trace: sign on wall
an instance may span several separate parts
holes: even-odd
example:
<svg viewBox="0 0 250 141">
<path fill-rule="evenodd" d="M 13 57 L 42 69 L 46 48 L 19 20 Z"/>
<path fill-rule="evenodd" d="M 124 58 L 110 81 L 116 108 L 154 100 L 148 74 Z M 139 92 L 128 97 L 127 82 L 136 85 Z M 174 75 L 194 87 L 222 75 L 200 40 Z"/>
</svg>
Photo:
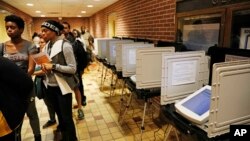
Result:
<svg viewBox="0 0 250 141">
<path fill-rule="evenodd" d="M 250 49 L 250 28 L 241 28 L 240 41 L 240 48 L 245 49 Z"/>
</svg>

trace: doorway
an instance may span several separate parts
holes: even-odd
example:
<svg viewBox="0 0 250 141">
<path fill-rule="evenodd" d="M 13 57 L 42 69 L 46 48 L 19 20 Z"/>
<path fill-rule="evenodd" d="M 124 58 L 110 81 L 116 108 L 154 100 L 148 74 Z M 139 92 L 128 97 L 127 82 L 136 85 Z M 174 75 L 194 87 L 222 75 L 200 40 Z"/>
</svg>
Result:
<svg viewBox="0 0 250 141">
<path fill-rule="evenodd" d="M 109 13 L 108 20 L 108 34 L 109 38 L 111 38 L 115 36 L 116 36 L 116 17 L 117 19 L 116 13 L 111 13 L 110 15 Z"/>
</svg>

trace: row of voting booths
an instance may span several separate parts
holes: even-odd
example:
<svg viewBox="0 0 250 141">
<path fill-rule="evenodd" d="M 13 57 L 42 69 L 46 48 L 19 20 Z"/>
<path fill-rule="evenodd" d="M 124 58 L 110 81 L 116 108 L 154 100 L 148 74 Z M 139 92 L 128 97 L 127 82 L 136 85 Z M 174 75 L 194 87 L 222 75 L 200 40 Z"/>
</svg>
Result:
<svg viewBox="0 0 250 141">
<path fill-rule="evenodd" d="M 223 47 L 210 47 L 208 52 L 202 51 L 185 51 L 177 52 L 175 46 L 156 47 L 153 43 L 142 41 L 136 41 L 132 39 L 112 38 L 95 38 L 97 59 L 102 65 L 102 74 L 100 87 L 102 88 L 106 79 L 107 72 L 110 71 L 112 75 L 110 82 L 110 91 L 109 95 L 111 99 L 119 81 L 122 88 L 121 95 L 121 101 L 119 117 L 119 123 L 122 124 L 129 108 L 133 97 L 139 98 L 144 100 L 141 128 L 141 136 L 144 130 L 144 119 L 149 102 L 152 97 L 159 97 L 159 102 L 161 106 L 159 117 L 163 117 L 169 125 L 164 140 L 168 140 L 169 134 L 172 129 L 181 133 L 186 138 L 192 138 L 189 140 L 229 140 L 230 125 L 239 124 L 250 124 L 250 90 L 249 86 L 250 82 L 250 50 L 222 48 Z M 132 93 L 124 104 L 124 92 L 125 86 Z M 123 105 L 126 107 L 121 111 Z"/>
</svg>

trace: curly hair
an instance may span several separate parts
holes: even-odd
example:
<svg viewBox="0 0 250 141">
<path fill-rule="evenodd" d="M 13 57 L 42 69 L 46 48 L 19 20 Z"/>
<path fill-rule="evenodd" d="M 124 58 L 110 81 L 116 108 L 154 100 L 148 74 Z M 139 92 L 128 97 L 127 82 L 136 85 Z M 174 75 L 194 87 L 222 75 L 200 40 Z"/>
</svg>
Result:
<svg viewBox="0 0 250 141">
<path fill-rule="evenodd" d="M 24 29 L 25 24 L 24 20 L 20 17 L 16 15 L 9 15 L 5 17 L 5 22 L 12 22 L 17 23 L 15 24 L 19 27 L 17 28 Z"/>
</svg>

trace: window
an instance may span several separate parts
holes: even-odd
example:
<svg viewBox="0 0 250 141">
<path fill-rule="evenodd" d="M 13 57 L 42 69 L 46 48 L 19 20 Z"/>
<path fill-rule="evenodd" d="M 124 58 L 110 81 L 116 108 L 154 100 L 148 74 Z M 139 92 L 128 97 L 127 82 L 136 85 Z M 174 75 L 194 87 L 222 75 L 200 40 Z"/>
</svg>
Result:
<svg viewBox="0 0 250 141">
<path fill-rule="evenodd" d="M 221 18 L 221 14 L 205 14 L 203 15 L 191 16 L 178 18 L 177 38 L 177 42 L 181 43 L 185 46 L 187 50 L 203 50 L 207 51 L 209 47 L 219 44 L 220 34 Z"/>
<path fill-rule="evenodd" d="M 250 10 L 248 9 L 246 10 L 238 10 L 233 12 L 232 14 L 232 18 L 231 35 L 231 48 L 237 48 L 246 49 L 250 49 Z"/>
</svg>

